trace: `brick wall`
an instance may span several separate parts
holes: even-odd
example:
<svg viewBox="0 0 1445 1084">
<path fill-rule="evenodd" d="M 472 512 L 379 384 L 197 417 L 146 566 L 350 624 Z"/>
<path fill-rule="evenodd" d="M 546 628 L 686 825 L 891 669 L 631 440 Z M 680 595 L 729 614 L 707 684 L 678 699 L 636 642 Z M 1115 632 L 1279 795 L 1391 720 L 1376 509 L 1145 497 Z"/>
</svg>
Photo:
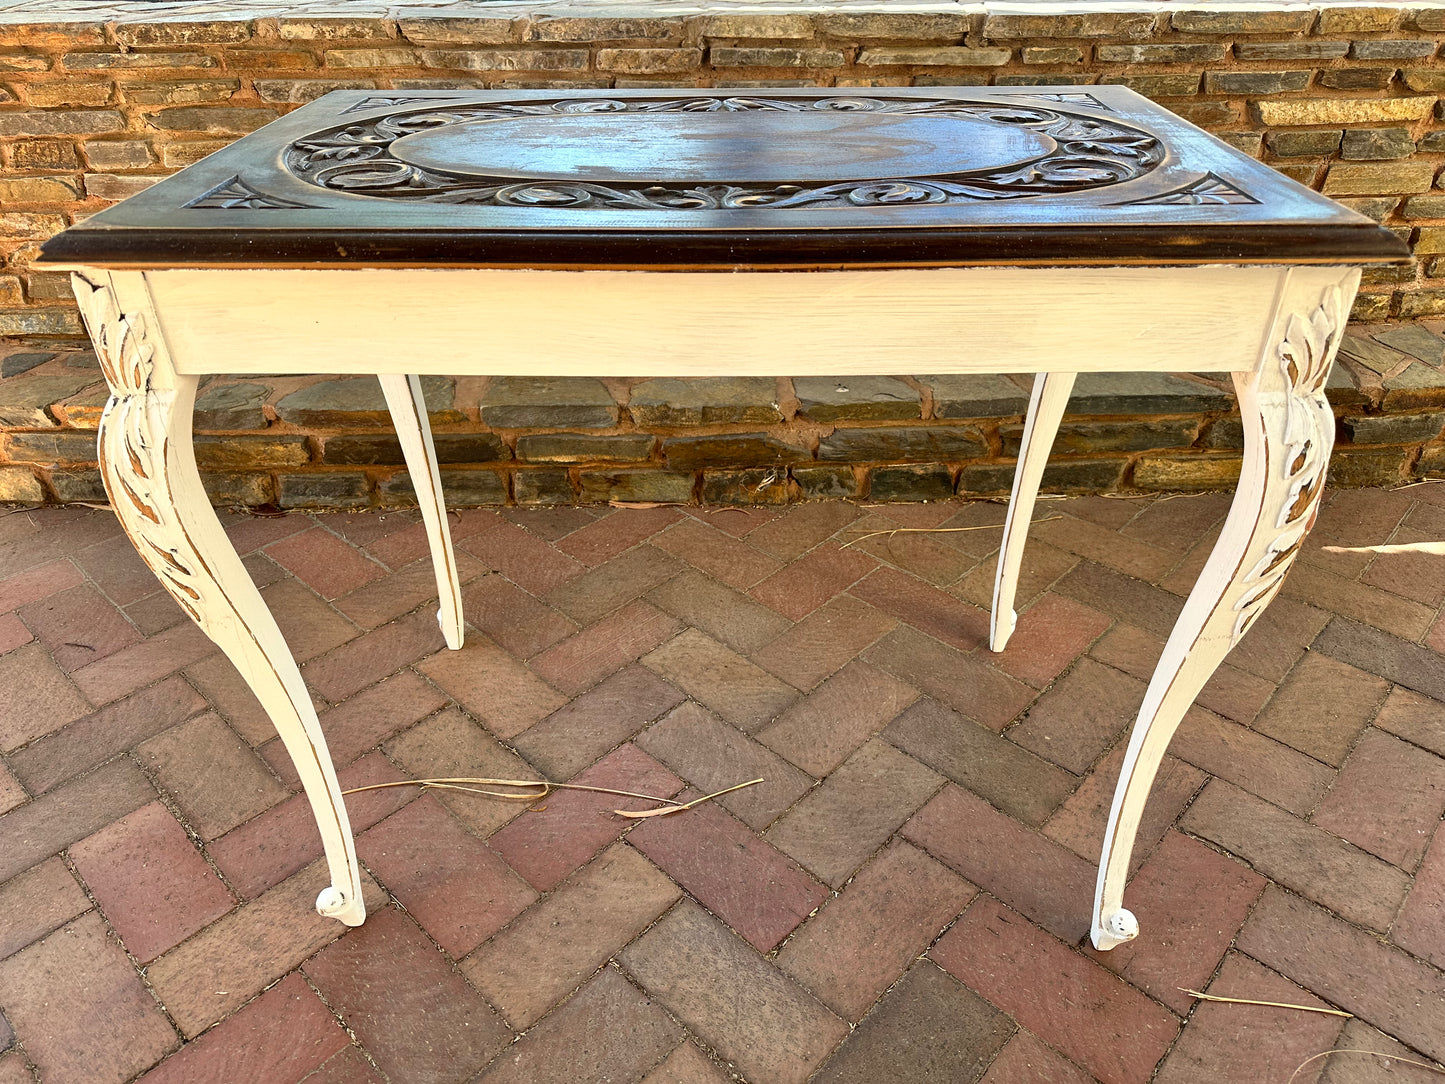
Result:
<svg viewBox="0 0 1445 1084">
<path fill-rule="evenodd" d="M 595 17 L 273 19 L 144 23 L 141 3 L 134 22 L 0 25 L 0 312 L 6 382 L 0 386 L 0 499 L 98 499 L 90 442 L 100 397 L 78 322 L 65 277 L 29 269 L 48 235 L 333 88 L 705 86 L 709 87 L 1124 83 L 1288 174 L 1385 223 L 1413 243 L 1414 266 L 1369 272 L 1355 311 L 1358 328 L 1334 392 L 1343 419 L 1335 479 L 1360 484 L 1410 478 L 1445 465 L 1439 439 L 1445 390 L 1432 318 L 1445 315 L 1445 113 L 1445 62 L 1440 53 L 1445 8 L 1334 7 L 1317 10 L 1190 10 L 1061 14 L 832 13 L 718 13 L 685 17 Z M 605 424 L 580 425 L 553 411 L 510 426 L 486 402 L 504 386 L 448 385 L 440 428 L 456 438 L 449 474 L 473 500 L 691 499 L 756 500 L 845 492 L 904 498 L 998 489 L 1010 464 L 1022 404 L 1001 405 L 1002 385 L 945 391 L 925 377 L 850 393 L 832 407 L 790 380 L 762 390 L 676 389 L 673 398 L 722 399 L 707 415 L 642 407 L 633 382 L 553 387 L 553 407 L 592 397 Z M 375 412 L 337 407 L 324 419 L 286 406 L 306 382 L 217 382 L 206 394 L 248 408 L 197 416 L 216 499 L 238 503 L 352 504 L 405 499 L 393 448 L 374 439 Z M 1079 398 L 1053 483 L 1086 488 L 1223 486 L 1237 466 L 1237 429 L 1218 385 L 1175 380 L 1162 392 Z M 949 394 L 974 412 L 949 414 Z"/>
</svg>

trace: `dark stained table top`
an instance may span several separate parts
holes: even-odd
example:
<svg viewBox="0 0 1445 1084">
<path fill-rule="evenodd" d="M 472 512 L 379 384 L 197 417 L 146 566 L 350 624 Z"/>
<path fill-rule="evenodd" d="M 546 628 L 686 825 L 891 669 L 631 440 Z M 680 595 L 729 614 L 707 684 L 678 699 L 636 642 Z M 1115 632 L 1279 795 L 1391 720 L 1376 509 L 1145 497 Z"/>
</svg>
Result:
<svg viewBox="0 0 1445 1084">
<path fill-rule="evenodd" d="M 477 91 L 338 91 L 311 103 L 48 241 L 42 256 L 46 262 L 121 267 L 293 266 L 788 267 L 1261 262 L 1351 263 L 1401 259 L 1407 249 L 1392 233 L 1266 167 L 1122 86 L 755 90 Z"/>
</svg>

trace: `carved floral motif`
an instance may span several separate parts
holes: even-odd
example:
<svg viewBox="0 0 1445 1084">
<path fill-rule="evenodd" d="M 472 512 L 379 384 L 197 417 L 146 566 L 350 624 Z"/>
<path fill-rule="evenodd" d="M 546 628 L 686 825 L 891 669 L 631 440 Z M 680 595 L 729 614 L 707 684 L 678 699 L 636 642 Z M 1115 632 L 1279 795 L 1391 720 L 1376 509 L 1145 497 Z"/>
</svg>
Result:
<svg viewBox="0 0 1445 1084">
<path fill-rule="evenodd" d="M 1283 423 L 1282 460 L 1271 464 L 1266 484 L 1265 515 L 1274 509 L 1273 529 L 1277 532 L 1243 580 L 1245 591 L 1233 607 L 1237 615 L 1231 642 L 1238 642 L 1279 589 L 1317 515 L 1333 440 L 1335 420 L 1324 390 L 1335 346 L 1348 315 L 1342 289 L 1332 287 L 1311 314 L 1291 313 L 1276 352 L 1276 362 L 1283 385 L 1283 418 L 1267 419 L 1267 425 Z"/>
<path fill-rule="evenodd" d="M 485 102 L 397 112 L 325 130 L 295 141 L 284 154 L 285 165 L 295 176 L 322 188 L 366 196 L 444 204 L 691 211 L 733 208 L 782 208 L 942 203 L 1008 199 L 1086 190 L 1113 185 L 1144 175 L 1162 162 L 1165 150 L 1154 136 L 1116 121 L 1038 106 L 931 99 L 832 95 L 814 98 L 785 98 L 700 96 L 656 99 L 561 98 L 549 101 Z M 934 176 L 845 181 L 809 187 L 795 184 L 600 183 L 558 179 L 523 180 L 455 175 L 403 162 L 389 153 L 392 142 L 421 131 L 478 120 L 552 116 L 582 113 L 738 112 L 759 111 L 853 111 L 966 117 L 1026 129 L 1047 138 L 1053 150 L 1024 164 Z"/>
<path fill-rule="evenodd" d="M 176 521 L 166 479 L 166 429 L 156 410 L 150 388 L 154 350 L 143 313 L 123 313 L 111 288 L 74 273 L 71 280 L 80 310 L 112 394 L 98 427 L 98 461 L 113 507 L 139 554 L 186 613 L 206 630 L 196 567 L 202 567 L 182 527 Z"/>
</svg>

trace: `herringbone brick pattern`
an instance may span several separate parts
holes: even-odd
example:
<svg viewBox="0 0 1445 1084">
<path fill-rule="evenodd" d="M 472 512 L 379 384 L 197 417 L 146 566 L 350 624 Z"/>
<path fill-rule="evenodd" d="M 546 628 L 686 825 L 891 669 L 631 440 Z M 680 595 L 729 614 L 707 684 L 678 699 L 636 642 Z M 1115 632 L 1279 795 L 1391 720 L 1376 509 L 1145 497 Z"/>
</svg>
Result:
<svg viewBox="0 0 1445 1084">
<path fill-rule="evenodd" d="M 1019 634 L 1002 657 L 984 649 L 998 504 L 464 511 L 452 517 L 472 631 L 462 652 L 442 648 L 423 532 L 412 513 L 232 518 L 227 527 L 298 654 L 346 786 L 433 776 L 538 777 L 689 798 L 758 776 L 767 782 L 668 818 L 632 823 L 611 814 L 626 798 L 558 791 L 538 809 L 452 791 L 388 788 L 351 798 L 372 915 L 350 931 L 311 910 L 325 877 L 316 833 L 285 753 L 235 671 L 160 592 L 105 511 L 41 508 L 0 519 L 0 1082 L 489 1082 L 924 1081 L 1284 1084 L 1311 1054 L 1348 1047 L 1427 1061 L 1445 1058 L 1445 569 L 1441 557 L 1326 553 L 1323 548 L 1445 537 L 1445 485 L 1334 493 L 1284 594 L 1212 681 L 1176 738 L 1142 829 L 1129 901 L 1144 925 L 1141 939 L 1106 955 L 1084 947 L 1097 850 L 1125 735 L 1158 652 L 1225 513 L 1224 497 L 1047 501 L 1027 559 Z M 1312 1062 L 1293 1080 L 1318 1084 L 1414 1079 L 1398 1064 L 1350 1053 Z M 1354 1018 L 1193 1000 L 1185 991 L 1341 1008 Z"/>
</svg>

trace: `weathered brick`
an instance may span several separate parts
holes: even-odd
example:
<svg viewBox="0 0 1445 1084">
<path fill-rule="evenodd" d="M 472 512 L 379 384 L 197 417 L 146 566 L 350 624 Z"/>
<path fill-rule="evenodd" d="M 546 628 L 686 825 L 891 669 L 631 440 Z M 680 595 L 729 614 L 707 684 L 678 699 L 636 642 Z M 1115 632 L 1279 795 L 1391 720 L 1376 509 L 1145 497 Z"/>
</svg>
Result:
<svg viewBox="0 0 1445 1084">
<path fill-rule="evenodd" d="M 600 18 L 596 17 L 552 18 L 543 16 L 533 19 L 526 29 L 524 36 L 527 41 L 586 42 L 622 40 L 638 40 L 664 38 L 680 34 L 682 27 L 681 19 L 649 18 Z"/>
<path fill-rule="evenodd" d="M 1096 58 L 1102 63 L 1208 63 L 1221 61 L 1225 58 L 1226 45 L 1213 43 L 1183 44 L 1163 44 L 1117 45 L 1104 43 L 1095 47 Z"/>
<path fill-rule="evenodd" d="M 635 850 L 621 842 L 610 847 L 535 907 L 531 908 L 465 960 L 461 969 L 514 1025 L 528 1026 L 542 1016 L 551 1005 L 671 906 L 681 893 L 679 889 Z"/>
<path fill-rule="evenodd" d="M 1353 129 L 1344 131 L 1341 158 L 1352 160 L 1379 160 L 1407 158 L 1415 152 L 1415 145 L 1407 128 L 1383 128 L 1379 129 Z"/>
<path fill-rule="evenodd" d="M 684 1024 L 752 1079 L 774 1081 L 778 1084 L 802 1084 L 848 1031 L 848 1026 L 756 954 L 698 906 L 685 901 L 621 954 L 621 963 Z M 738 1014 L 737 1005 L 750 1005 L 749 1012 Z"/>
<path fill-rule="evenodd" d="M 1342 98 L 1298 99 L 1256 102 L 1254 106 L 1263 124 L 1272 126 L 1381 123 L 1391 121 L 1418 121 L 1430 115 L 1436 101 L 1434 97 L 1405 97 L 1399 98 L 1350 99 Z"/>
<path fill-rule="evenodd" d="M 782 421 L 776 381 L 770 378 L 751 377 L 683 378 L 650 379 L 638 384 L 631 391 L 627 410 L 637 424 L 648 426 L 689 426 L 740 423 L 765 423 Z"/>
<path fill-rule="evenodd" d="M 252 131 L 277 119 L 278 114 L 268 109 L 233 107 L 182 106 L 164 109 L 146 118 L 149 125 L 163 130 L 238 135 Z"/>
<path fill-rule="evenodd" d="M 1401 15 L 1400 9 L 1388 6 L 1371 7 L 1351 5 L 1347 7 L 1322 9 L 1316 31 L 1320 34 L 1348 34 L 1386 32 L 1394 29 L 1398 25 Z"/>
<path fill-rule="evenodd" d="M 1445 1057 L 1445 981 L 1437 971 L 1367 932 L 1338 919 L 1308 901 L 1271 886 L 1241 932 L 1238 948 L 1336 1005 L 1381 1027 L 1435 1059 Z"/>
<path fill-rule="evenodd" d="M 1247 1014 L 1238 1011 L 1239 1006 L 1205 1001 L 1193 1007 L 1189 1025 L 1167 1057 L 1155 1079 L 1158 1084 L 1186 1084 L 1190 1081 L 1287 1078 L 1291 1070 L 1315 1053 L 1329 1049 L 1339 1031 L 1338 1021 L 1323 1014 L 1262 1006 Z M 1206 990 L 1211 997 L 1244 998 L 1323 1009 L 1328 1006 L 1303 989 L 1245 956 L 1232 952 L 1226 956 L 1217 976 L 1206 986 L 1199 982 L 1194 988 Z M 1348 1075 L 1364 1063 L 1346 1062 Z M 1341 1059 L 1334 1059 L 1333 1066 L 1341 1066 Z"/>
<path fill-rule="evenodd" d="M 1275 33 L 1302 33 L 1310 30 L 1314 20 L 1313 11 L 1271 11 L 1267 10 L 1235 11 L 1190 10 L 1174 12 L 1169 20 L 1172 30 L 1189 33 L 1228 34 Z"/>
<path fill-rule="evenodd" d="M 147 142 L 136 140 L 120 141 L 87 141 L 84 146 L 87 161 L 92 168 L 102 170 L 118 170 L 143 169 L 153 164 L 156 156 Z"/>
<path fill-rule="evenodd" d="M 1283 60 L 1324 60 L 1342 58 L 1348 53 L 1350 45 L 1349 41 L 1326 41 L 1306 39 L 1298 39 L 1293 41 L 1277 42 L 1237 42 L 1234 46 L 1234 52 L 1237 59 L 1266 61 Z"/>
<path fill-rule="evenodd" d="M 624 48 L 620 49 L 598 49 L 595 62 L 597 70 L 637 74 L 677 73 L 694 70 L 700 63 L 702 56 L 701 49 Z"/>
<path fill-rule="evenodd" d="M 813 19 L 806 14 L 739 13 L 721 13 L 708 16 L 703 24 L 703 33 L 710 38 L 735 39 L 792 39 L 813 37 Z"/>
<path fill-rule="evenodd" d="M 126 100 L 134 104 L 163 105 L 195 104 L 225 101 L 236 93 L 241 85 L 239 79 L 209 79 L 201 80 L 150 82 L 139 84 L 127 84 L 125 88 Z"/>
<path fill-rule="evenodd" d="M 67 70 L 110 70 L 213 68 L 218 67 L 219 63 L 215 58 L 204 53 L 110 52 L 79 52 L 66 54 L 62 59 Z"/>
<path fill-rule="evenodd" d="M 1438 44 L 1432 40 L 1416 39 L 1398 39 L 1394 40 L 1372 39 L 1365 39 L 1352 42 L 1350 54 L 1351 59 L 1370 60 L 1393 59 L 1407 59 L 1433 56 Z"/>
<path fill-rule="evenodd" d="M 117 1081 L 131 1078 L 177 1045 L 176 1034 L 119 945 L 109 938 L 101 916 L 91 912 L 0 964 L 0 996 L 24 1043 L 28 1055 L 49 1078 L 58 1080 Z"/>
<path fill-rule="evenodd" d="M 126 127 L 121 113 L 111 110 L 24 110 L 24 111 L 0 113 L 0 137 L 87 135 L 119 131 Z"/>
<path fill-rule="evenodd" d="M 1354 846 L 1299 820 L 1217 779 L 1208 785 L 1180 822 L 1181 827 L 1239 855 L 1272 880 L 1306 894 L 1345 917 L 1370 928 L 1386 930 L 1404 899 L 1410 880 L 1404 873 Z"/>
<path fill-rule="evenodd" d="M 169 168 L 178 169 L 194 163 L 228 145 L 228 141 L 196 141 L 184 140 L 165 144 L 161 149 L 163 164 Z"/>
<path fill-rule="evenodd" d="M 842 66 L 845 62 L 844 54 L 838 50 L 767 47 L 729 47 L 713 46 L 709 52 L 709 58 L 715 67 L 781 67 L 804 68 L 833 68 Z"/>
<path fill-rule="evenodd" d="M 583 49 L 491 49 L 481 50 L 427 49 L 422 51 L 421 58 L 424 67 L 480 71 L 570 71 L 586 69 L 589 63 L 589 53 Z"/>
<path fill-rule="evenodd" d="M 420 45 L 472 44 L 503 44 L 517 39 L 523 24 L 521 20 L 503 18 L 443 17 L 402 18 L 398 24 L 401 35 L 408 40 Z"/>
<path fill-rule="evenodd" d="M 973 992 L 929 962 L 919 962 L 886 994 L 813 1079 L 820 1084 L 858 1084 L 887 1079 L 930 1080 L 975 1080 L 1015 1030 L 1011 1020 Z"/>
<path fill-rule="evenodd" d="M 155 22 L 122 23 L 115 28 L 116 40 L 124 46 L 141 46 L 203 44 L 232 44 L 247 41 L 251 36 L 251 24 L 243 20 L 228 21 L 216 20 L 204 22 Z"/>
<path fill-rule="evenodd" d="M 150 964 L 146 978 L 186 1038 L 194 1037 L 241 1005 L 344 932 L 337 922 L 314 912 L 315 894 L 327 883 L 325 864 L 318 861 L 213 923 Z M 385 896 L 370 875 L 362 871 L 363 898 L 368 910 L 373 912 L 385 905 Z"/>
<path fill-rule="evenodd" d="M 1384 68 L 1349 68 L 1327 69 L 1319 72 L 1318 80 L 1319 86 L 1341 90 L 1381 90 L 1387 88 L 1393 80 L 1397 70 L 1392 67 Z M 1407 85 L 1414 90 L 1423 90 L 1432 88 L 1412 86 L 1406 78 Z M 1445 85 L 1433 89 L 1445 89 Z"/>
<path fill-rule="evenodd" d="M 84 176 L 86 196 L 114 202 L 126 199 L 144 190 L 162 178 L 155 176 L 121 175 L 111 174 L 89 173 Z"/>
<path fill-rule="evenodd" d="M 966 20 L 962 16 L 944 13 L 846 13 L 821 16 L 817 26 L 822 33 L 850 39 L 872 39 L 953 40 L 962 36 L 967 28 Z"/>
<path fill-rule="evenodd" d="M 1051 15 L 989 15 L 984 22 L 983 37 L 988 40 L 1024 38 L 1083 38 L 1119 36 L 1129 38 L 1147 37 L 1154 29 L 1155 17 L 1148 13 L 1122 12 L 1118 13 L 1092 12 L 1087 14 Z"/>
<path fill-rule="evenodd" d="M 1271 151 L 1280 156 L 1306 156 L 1329 155 L 1339 148 L 1343 133 L 1338 130 L 1327 130 L 1273 131 L 1265 133 L 1265 142 Z"/>
<path fill-rule="evenodd" d="M 1020 53 L 1025 64 L 1078 64 L 1084 60 L 1084 50 L 1076 46 L 1025 46 Z"/>
<path fill-rule="evenodd" d="M 1179 1025 L 1173 1015 L 1099 965 L 1083 957 L 996 901 L 980 898 L 928 953 L 946 970 L 1100 1078 L 1122 1084 L 1141 1084 L 1151 1078 L 1155 1066 L 1178 1034 Z M 1058 982 L 1041 984 L 1030 980 L 1041 972 L 1058 975 Z M 1097 1041 L 1103 1034 L 1111 1037 L 1109 1041 Z"/>
<path fill-rule="evenodd" d="M 1427 192 L 1434 182 L 1435 164 L 1427 161 L 1403 161 L 1390 163 L 1336 163 L 1330 166 L 1323 190 L 1326 194 L 1365 195 Z"/>
<path fill-rule="evenodd" d="M 324 64 L 330 68 L 366 69 L 408 67 L 414 65 L 417 55 L 415 50 L 404 46 L 389 46 L 387 47 L 328 49 L 324 54 Z"/>
<path fill-rule="evenodd" d="M 109 82 L 97 83 L 68 81 L 63 83 L 33 83 L 26 86 L 25 97 L 29 104 L 42 108 L 52 108 L 68 106 L 98 106 L 110 103 L 113 87 Z"/>
<path fill-rule="evenodd" d="M 1198 92 L 1201 76 L 1200 72 L 1183 72 L 1109 76 L 1101 79 L 1100 83 L 1124 86 L 1152 99 L 1164 97 L 1179 97 L 1192 95 Z"/>
<path fill-rule="evenodd" d="M 1312 74 L 1309 70 L 1297 71 L 1207 71 L 1204 76 L 1204 88 L 1207 93 L 1243 95 L 1265 95 L 1304 90 L 1308 85 Z"/>
<path fill-rule="evenodd" d="M 395 37 L 393 25 L 388 20 L 331 18 L 303 19 L 283 18 L 278 21 L 277 30 L 281 40 L 325 41 Z"/>
<path fill-rule="evenodd" d="M 1445 92 L 1445 71 L 1438 69 L 1426 69 L 1412 68 L 1401 71 L 1401 78 L 1410 90 L 1425 93 L 1438 93 Z M 1427 133 L 1424 139 L 1428 140 L 1433 136 L 1439 140 L 1439 133 Z M 1426 149 L 1423 144 L 1421 149 Z"/>
<path fill-rule="evenodd" d="M 939 48 L 890 47 L 886 48 L 869 48 L 862 51 L 857 62 L 863 66 L 937 66 L 990 67 L 1006 65 L 1012 56 L 1012 50 L 997 48 L 949 47 Z"/>
</svg>

